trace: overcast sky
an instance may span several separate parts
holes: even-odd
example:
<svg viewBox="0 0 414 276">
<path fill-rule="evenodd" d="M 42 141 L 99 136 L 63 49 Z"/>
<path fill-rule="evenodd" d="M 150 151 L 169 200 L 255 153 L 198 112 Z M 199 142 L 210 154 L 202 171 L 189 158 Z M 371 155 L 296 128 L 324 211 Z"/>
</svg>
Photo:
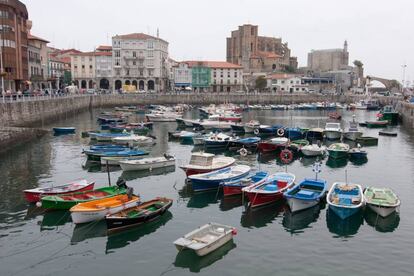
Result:
<svg viewBox="0 0 414 276">
<path fill-rule="evenodd" d="M 388 78 L 402 79 L 402 64 L 407 64 L 406 80 L 414 79 L 414 0 L 349 0 L 345 1 L 333 0 L 192 0 L 68 0 L 22 0 L 27 6 L 30 18 L 33 22 L 32 33 L 50 41 L 52 46 L 60 48 L 77 48 L 84 51 L 89 51 L 101 44 L 109 44 L 112 35 L 139 32 L 155 35 L 159 27 L 160 37 L 168 41 L 170 56 L 177 60 L 201 59 L 206 60 L 226 60 L 226 37 L 230 36 L 230 31 L 245 23 L 249 23 L 259 25 L 259 35 L 280 37 L 289 44 L 293 55 L 298 57 L 299 65 L 304 66 L 307 62 L 307 53 L 312 49 L 341 48 L 345 39 L 349 41 L 350 63 L 357 58 L 364 63 L 367 74 Z"/>
</svg>

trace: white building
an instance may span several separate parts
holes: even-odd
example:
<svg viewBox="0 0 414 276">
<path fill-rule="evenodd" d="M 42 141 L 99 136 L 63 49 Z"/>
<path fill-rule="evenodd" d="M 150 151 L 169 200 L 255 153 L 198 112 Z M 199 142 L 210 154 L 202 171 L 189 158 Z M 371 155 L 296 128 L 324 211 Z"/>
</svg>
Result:
<svg viewBox="0 0 414 276">
<path fill-rule="evenodd" d="M 71 70 L 72 80 L 79 89 L 92 89 L 96 88 L 96 84 L 95 79 L 96 75 L 95 72 L 95 52 L 86 52 L 84 53 L 75 53 L 71 55 Z"/>
<path fill-rule="evenodd" d="M 186 89 L 191 88 L 192 82 L 192 73 L 191 69 L 188 65 L 187 63 L 183 62 L 176 65 L 178 66 L 173 67 L 174 86 L 176 90 L 182 90 Z"/>
<path fill-rule="evenodd" d="M 267 88 L 272 92 L 287 92 L 291 93 L 308 92 L 308 85 L 303 83 L 301 77 L 301 76 L 290 74 L 278 73 L 280 74 L 271 74 L 266 77 L 267 81 Z"/>
<path fill-rule="evenodd" d="M 108 90 L 112 90 L 111 83 L 112 85 L 112 52 L 104 51 L 100 52 L 96 52 L 95 55 L 95 63 L 96 72 L 95 70 L 96 83 L 98 88 Z"/>
<path fill-rule="evenodd" d="M 169 84 L 168 59 L 168 43 L 162 39 L 141 33 L 134 33 L 125 35 L 117 35 L 112 38 L 113 58 L 112 62 L 113 66 L 113 81 L 115 90 L 122 89 L 122 85 L 132 85 L 136 86 L 138 90 L 154 91 L 159 92 L 168 90 Z"/>
</svg>

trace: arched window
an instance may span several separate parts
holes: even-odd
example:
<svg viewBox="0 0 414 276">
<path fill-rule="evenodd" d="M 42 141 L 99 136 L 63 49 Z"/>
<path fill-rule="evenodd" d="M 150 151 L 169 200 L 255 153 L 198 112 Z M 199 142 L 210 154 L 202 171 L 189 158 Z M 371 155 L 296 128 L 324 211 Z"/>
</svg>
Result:
<svg viewBox="0 0 414 276">
<path fill-rule="evenodd" d="M 148 90 L 154 90 L 155 88 L 155 84 L 153 80 L 149 80 L 148 83 Z"/>
</svg>

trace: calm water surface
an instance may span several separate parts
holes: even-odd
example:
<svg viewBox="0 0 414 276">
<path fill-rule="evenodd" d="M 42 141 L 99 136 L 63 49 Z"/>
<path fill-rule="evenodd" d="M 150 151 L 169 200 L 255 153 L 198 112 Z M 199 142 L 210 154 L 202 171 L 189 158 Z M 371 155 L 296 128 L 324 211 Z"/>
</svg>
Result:
<svg viewBox="0 0 414 276">
<path fill-rule="evenodd" d="M 395 190 L 402 200 L 400 214 L 382 220 L 370 211 L 346 221 L 340 221 L 327 210 L 326 206 L 320 206 L 292 215 L 284 205 L 274 205 L 251 212 L 246 210 L 239 198 L 224 199 L 215 192 L 194 195 L 185 183 L 185 175 L 178 165 L 187 163 L 195 147 L 168 141 L 167 132 L 175 130 L 175 123 L 157 123 L 152 134 L 157 137 L 157 143 L 150 153 L 155 156 L 167 152 L 177 157 L 177 168 L 172 170 L 122 174 L 119 170 L 110 173 L 113 184 L 121 175 L 145 201 L 159 195 L 174 199 L 174 203 L 169 212 L 159 220 L 128 232 L 107 237 L 105 223 L 97 222 L 81 226 L 74 226 L 67 212 L 45 212 L 27 204 L 22 193 L 23 189 L 68 182 L 75 179 L 84 178 L 97 181 L 96 187 L 108 185 L 107 174 L 98 167 L 89 166 L 81 152 L 90 142 L 80 137 L 80 131 L 97 129 L 96 116 L 99 110 L 55 123 L 60 126 L 77 126 L 77 135 L 57 136 L 49 135 L 0 156 L 0 275 L 127 275 L 189 275 L 195 273 L 202 275 L 410 275 L 414 269 L 414 185 L 414 132 L 400 126 L 395 128 L 399 137 L 380 137 L 378 146 L 368 147 L 368 162 L 360 165 L 347 160 L 338 163 L 324 160 L 320 177 L 324 178 L 331 184 L 335 181 L 344 181 L 346 169 L 349 180 L 364 185 L 386 186 Z M 178 253 L 172 243 L 177 238 L 210 220 L 235 226 L 239 230 L 234 242 L 203 258 L 199 258 L 187 252 Z M 262 123 L 307 127 L 325 126 L 326 113 L 321 111 L 257 111 L 244 114 L 243 120 L 259 119 Z M 254 156 L 236 157 L 241 164 L 248 164 L 254 168 L 274 172 L 284 170 L 274 154 L 258 158 Z M 288 171 L 294 173 L 299 180 L 305 177 L 312 177 L 312 159 L 297 159 L 286 167 Z M 362 121 L 375 118 L 375 112 L 357 111 L 357 120 Z M 344 110 L 342 125 L 348 126 L 352 113 Z M 366 135 L 378 136 L 378 130 L 364 129 Z M 187 113 L 187 117 L 195 116 L 197 111 Z"/>
</svg>

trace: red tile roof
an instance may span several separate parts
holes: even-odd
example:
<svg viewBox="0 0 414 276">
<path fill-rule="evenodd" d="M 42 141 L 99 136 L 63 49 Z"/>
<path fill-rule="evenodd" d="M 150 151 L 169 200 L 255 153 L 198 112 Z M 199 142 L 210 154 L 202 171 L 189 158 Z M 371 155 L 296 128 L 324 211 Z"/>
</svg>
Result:
<svg viewBox="0 0 414 276">
<path fill-rule="evenodd" d="M 36 40 L 41 41 L 46 43 L 50 43 L 50 42 L 42 38 L 29 34 L 28 35 L 28 39 L 31 40 Z"/>
<path fill-rule="evenodd" d="M 82 53 L 82 52 L 78 50 L 71 48 L 73 49 L 57 49 L 51 54 L 56 55 L 61 55 L 69 53 L 73 54 L 74 53 Z"/>
<path fill-rule="evenodd" d="M 223 61 L 183 61 L 189 65 L 189 67 L 202 66 L 213 68 L 234 69 L 242 69 L 243 67 L 236 64 L 231 63 Z"/>
<path fill-rule="evenodd" d="M 151 39 L 157 39 L 166 42 L 165 40 L 149 35 L 142 33 L 130 33 L 132 34 L 118 35 L 114 36 L 114 38 L 127 39 L 138 39 L 142 40 Z"/>
<path fill-rule="evenodd" d="M 277 54 L 272 52 L 258 51 L 256 53 L 251 55 L 251 58 L 280 58 L 283 57 Z"/>
<path fill-rule="evenodd" d="M 112 56 L 112 52 L 98 52 L 94 51 L 96 52 L 89 52 L 73 53 L 70 55 L 74 56 Z"/>
<path fill-rule="evenodd" d="M 105 45 L 101 45 L 97 47 L 96 50 L 99 51 L 112 50 L 112 46 Z"/>
</svg>

